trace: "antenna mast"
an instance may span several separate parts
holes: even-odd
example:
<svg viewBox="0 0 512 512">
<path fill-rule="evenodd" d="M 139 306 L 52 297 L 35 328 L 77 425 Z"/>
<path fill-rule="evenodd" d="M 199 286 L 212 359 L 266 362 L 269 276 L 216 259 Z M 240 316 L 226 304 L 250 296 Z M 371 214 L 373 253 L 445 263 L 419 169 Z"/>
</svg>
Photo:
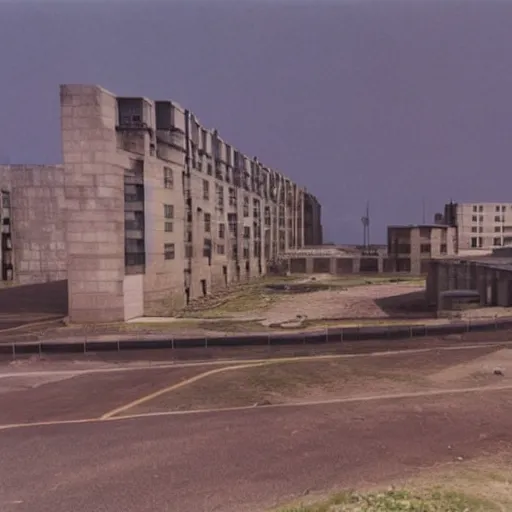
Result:
<svg viewBox="0 0 512 512">
<path fill-rule="evenodd" d="M 363 247 L 365 251 L 369 249 L 370 241 L 370 224 L 369 205 L 369 201 L 368 201 L 366 206 L 366 210 L 365 214 L 361 219 L 363 226 Z"/>
</svg>

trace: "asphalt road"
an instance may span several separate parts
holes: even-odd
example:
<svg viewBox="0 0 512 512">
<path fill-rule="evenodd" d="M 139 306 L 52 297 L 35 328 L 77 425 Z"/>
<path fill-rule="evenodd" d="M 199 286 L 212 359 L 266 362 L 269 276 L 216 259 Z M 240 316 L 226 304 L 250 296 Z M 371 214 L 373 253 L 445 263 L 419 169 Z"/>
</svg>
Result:
<svg viewBox="0 0 512 512">
<path fill-rule="evenodd" d="M 255 409 L 176 416 L 160 416 L 88 423 L 16 428 L 0 431 L 0 507 L 3 512 L 144 512 L 254 512 L 300 496 L 306 491 L 328 490 L 336 486 L 350 487 L 406 476 L 436 464 L 500 451 L 509 448 L 512 441 L 512 392 L 502 391 L 449 396 L 360 403 Z"/>
<path fill-rule="evenodd" d="M 149 362 L 123 362 L 124 367 L 98 360 L 17 361 L 0 367 L 0 512 L 258 512 L 303 496 L 305 492 L 312 493 L 395 481 L 446 462 L 454 462 L 510 450 L 512 442 L 512 389 L 401 398 L 381 398 L 340 403 L 255 407 L 233 410 L 172 414 L 155 399 L 140 417 L 101 420 L 105 412 L 214 368 L 216 363 L 153 368 Z M 482 346 L 467 353 L 467 349 L 443 352 L 452 364 L 489 353 L 493 348 Z M 418 358 L 403 353 L 403 364 L 430 364 L 435 359 L 425 352 Z M 400 364 L 400 356 L 369 356 L 389 366 Z M 509 382 L 506 377 L 496 384 Z"/>
</svg>

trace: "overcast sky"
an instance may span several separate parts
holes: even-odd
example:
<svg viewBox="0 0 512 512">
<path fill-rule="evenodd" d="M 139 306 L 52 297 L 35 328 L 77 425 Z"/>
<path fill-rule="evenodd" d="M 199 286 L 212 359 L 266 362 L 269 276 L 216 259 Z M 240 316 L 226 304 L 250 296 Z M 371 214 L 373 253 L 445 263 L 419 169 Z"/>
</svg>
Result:
<svg viewBox="0 0 512 512">
<path fill-rule="evenodd" d="M 120 95 L 146 96 L 155 99 L 174 99 L 197 114 L 203 125 L 217 128 L 223 137 L 241 150 L 288 175 L 317 195 L 322 204 L 326 239 L 342 243 L 362 242 L 361 218 L 367 198 L 371 204 L 372 241 L 384 242 L 386 224 L 421 222 L 424 197 L 428 221 L 451 198 L 460 201 L 512 201 L 512 0 L 451 0 L 256 1 L 184 0 L 180 2 L 113 0 L 104 2 L 0 0 L 0 160 L 16 163 L 60 163 L 59 83 L 98 83 Z"/>
</svg>

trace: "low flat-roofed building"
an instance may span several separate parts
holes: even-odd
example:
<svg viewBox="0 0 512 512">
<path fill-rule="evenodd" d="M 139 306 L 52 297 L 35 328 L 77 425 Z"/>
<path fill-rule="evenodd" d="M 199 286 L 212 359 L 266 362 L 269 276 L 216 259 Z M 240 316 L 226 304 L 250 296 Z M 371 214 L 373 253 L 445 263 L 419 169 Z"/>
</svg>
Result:
<svg viewBox="0 0 512 512">
<path fill-rule="evenodd" d="M 421 225 L 388 226 L 388 258 L 394 272 L 405 272 L 413 274 L 426 274 L 428 270 L 428 263 L 432 258 L 451 255 L 455 253 L 455 238 L 456 232 L 455 228 L 446 225 L 425 224 Z"/>
</svg>

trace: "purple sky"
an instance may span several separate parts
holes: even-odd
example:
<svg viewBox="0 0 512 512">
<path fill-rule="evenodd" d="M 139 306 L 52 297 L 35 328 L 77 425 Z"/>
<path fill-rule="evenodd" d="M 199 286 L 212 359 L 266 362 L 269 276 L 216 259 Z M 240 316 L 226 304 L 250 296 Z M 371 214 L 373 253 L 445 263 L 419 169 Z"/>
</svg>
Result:
<svg viewBox="0 0 512 512">
<path fill-rule="evenodd" d="M 386 224 L 422 222 L 422 197 L 425 197 L 427 220 L 451 198 L 460 201 L 512 201 L 512 2 L 491 0 L 315 1 L 310 2 L 187 0 L 178 2 L 124 1 L 83 2 L 72 0 L 58 3 L 18 0 L 0 1 L 0 159 L 16 163 L 60 163 L 58 83 L 97 83 L 121 95 L 142 95 L 155 99 L 172 98 L 196 113 L 203 124 L 217 128 L 227 141 L 308 187 L 322 202 L 326 240 L 359 244 L 362 240 L 361 216 L 368 198 L 371 205 L 372 241 L 384 242 Z"/>
</svg>

